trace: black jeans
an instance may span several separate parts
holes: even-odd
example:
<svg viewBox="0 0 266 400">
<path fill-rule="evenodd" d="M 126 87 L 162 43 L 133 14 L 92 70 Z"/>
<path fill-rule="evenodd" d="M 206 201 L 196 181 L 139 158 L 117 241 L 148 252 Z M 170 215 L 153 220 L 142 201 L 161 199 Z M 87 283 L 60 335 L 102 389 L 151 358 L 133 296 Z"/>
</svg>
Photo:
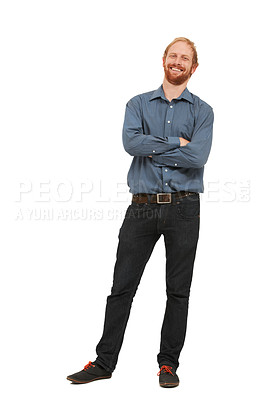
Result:
<svg viewBox="0 0 266 400">
<path fill-rule="evenodd" d="M 175 204 L 140 204 L 132 203 L 128 208 L 123 222 L 119 232 L 119 240 L 111 293 L 107 298 L 103 335 L 96 348 L 97 357 L 95 361 L 104 368 L 111 372 L 115 369 L 122 343 L 133 299 L 142 276 L 146 264 L 150 257 L 154 247 L 159 238 L 163 233 L 166 251 L 166 289 L 167 299 L 165 313 L 161 333 L 160 353 L 156 356 L 160 368 L 163 364 L 172 366 L 175 371 L 179 365 L 179 356 L 185 340 L 189 297 L 195 256 L 199 232 L 200 201 L 199 194 L 195 193 L 179 199 Z"/>
</svg>

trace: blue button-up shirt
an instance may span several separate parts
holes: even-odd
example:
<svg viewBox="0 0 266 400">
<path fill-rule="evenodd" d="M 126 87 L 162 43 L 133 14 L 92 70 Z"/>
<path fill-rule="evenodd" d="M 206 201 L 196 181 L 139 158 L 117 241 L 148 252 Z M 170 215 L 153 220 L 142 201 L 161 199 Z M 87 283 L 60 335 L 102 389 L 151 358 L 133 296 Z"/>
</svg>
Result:
<svg viewBox="0 0 266 400">
<path fill-rule="evenodd" d="M 207 161 L 211 147 L 214 115 L 212 107 L 198 97 L 191 93 L 186 88 L 178 98 L 174 98 L 170 103 L 165 96 L 162 84 L 157 90 L 141 94 L 134 97 L 126 104 L 125 118 L 123 128 L 123 144 L 126 151 L 134 157 L 127 176 L 127 182 L 131 193 L 168 193 L 183 190 L 197 192 L 204 192 L 203 179 L 204 166 Z M 179 136 L 191 141 L 185 146 L 180 146 Z"/>
</svg>

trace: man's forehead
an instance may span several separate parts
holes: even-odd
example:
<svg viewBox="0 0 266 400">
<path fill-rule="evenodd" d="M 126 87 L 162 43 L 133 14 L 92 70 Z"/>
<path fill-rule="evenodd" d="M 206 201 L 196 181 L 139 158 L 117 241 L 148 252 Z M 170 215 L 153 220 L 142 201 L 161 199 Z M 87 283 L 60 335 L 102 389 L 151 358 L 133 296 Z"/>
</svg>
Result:
<svg viewBox="0 0 266 400">
<path fill-rule="evenodd" d="M 192 56 L 193 54 L 193 52 L 191 48 L 187 43 L 179 41 L 179 42 L 174 43 L 169 49 L 168 52 L 168 54 L 173 53 L 182 53 L 182 55 L 188 55 Z"/>
</svg>

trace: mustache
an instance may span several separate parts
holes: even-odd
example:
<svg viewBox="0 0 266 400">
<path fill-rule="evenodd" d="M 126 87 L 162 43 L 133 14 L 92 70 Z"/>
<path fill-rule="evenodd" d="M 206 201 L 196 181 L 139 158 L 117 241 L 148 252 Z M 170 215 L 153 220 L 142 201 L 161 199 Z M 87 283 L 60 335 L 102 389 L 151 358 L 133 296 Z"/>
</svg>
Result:
<svg viewBox="0 0 266 400">
<path fill-rule="evenodd" d="M 184 71 L 185 69 L 183 66 L 175 64 L 169 64 L 168 67 L 171 68 L 176 68 L 181 70 Z"/>
</svg>

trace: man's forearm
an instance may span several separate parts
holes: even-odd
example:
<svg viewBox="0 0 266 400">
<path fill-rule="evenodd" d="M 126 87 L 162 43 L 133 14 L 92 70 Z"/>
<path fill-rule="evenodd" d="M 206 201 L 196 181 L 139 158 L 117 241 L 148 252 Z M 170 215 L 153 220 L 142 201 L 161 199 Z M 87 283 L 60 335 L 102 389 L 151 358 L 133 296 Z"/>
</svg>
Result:
<svg viewBox="0 0 266 400">
<path fill-rule="evenodd" d="M 180 140 L 176 137 L 167 137 L 169 138 L 161 137 L 157 137 L 152 135 L 148 135 L 137 133 L 133 133 L 134 136 L 129 137 L 124 134 L 123 143 L 125 149 L 130 155 L 135 156 L 144 156 L 159 155 L 174 149 L 178 148 L 180 145 Z"/>
<path fill-rule="evenodd" d="M 180 147 L 182 147 L 188 144 L 189 143 L 191 142 L 181 137 L 178 138 L 180 142 Z M 148 155 L 148 157 L 152 158 L 151 154 L 149 157 Z"/>
<path fill-rule="evenodd" d="M 211 137 L 207 140 L 203 141 L 200 145 L 192 142 L 194 141 L 189 142 L 177 149 L 172 150 L 164 153 L 160 155 L 155 155 L 152 159 L 155 166 L 161 166 L 191 168 L 200 168 L 204 166 L 207 161 L 210 152 L 212 139 Z"/>
</svg>

